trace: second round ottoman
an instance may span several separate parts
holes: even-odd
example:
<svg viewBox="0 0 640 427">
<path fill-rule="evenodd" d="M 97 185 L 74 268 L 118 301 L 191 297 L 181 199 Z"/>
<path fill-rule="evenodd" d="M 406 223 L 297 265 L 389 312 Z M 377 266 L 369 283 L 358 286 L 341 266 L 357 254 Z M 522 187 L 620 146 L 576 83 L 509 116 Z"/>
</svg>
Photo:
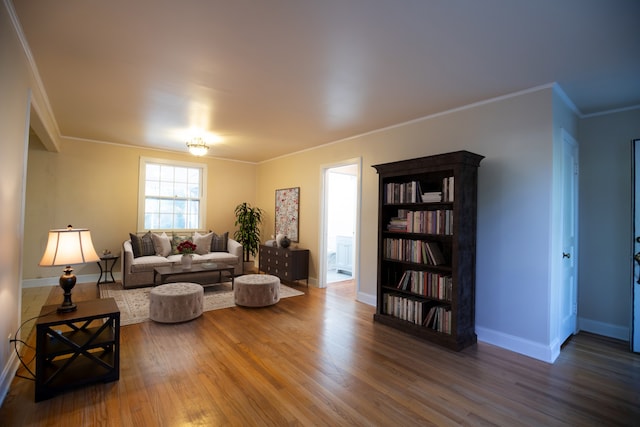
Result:
<svg viewBox="0 0 640 427">
<path fill-rule="evenodd" d="M 279 291 L 280 279 L 276 276 L 264 274 L 249 274 L 241 276 L 235 278 L 234 287 L 234 300 L 236 305 L 248 307 L 263 307 L 275 304 L 280 300 Z"/>
<path fill-rule="evenodd" d="M 194 283 L 179 282 L 181 283 L 171 283 L 154 287 L 150 292 L 149 299 L 149 318 L 155 321 L 165 323 L 175 323 L 182 322 L 194 319 L 203 313 L 203 306 L 204 290 L 201 285 Z"/>
</svg>

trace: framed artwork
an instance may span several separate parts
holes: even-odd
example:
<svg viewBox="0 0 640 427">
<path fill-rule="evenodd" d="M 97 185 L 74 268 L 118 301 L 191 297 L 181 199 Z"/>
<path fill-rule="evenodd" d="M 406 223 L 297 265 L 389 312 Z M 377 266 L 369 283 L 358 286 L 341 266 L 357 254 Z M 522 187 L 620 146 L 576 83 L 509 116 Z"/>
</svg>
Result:
<svg viewBox="0 0 640 427">
<path fill-rule="evenodd" d="M 275 235 L 284 234 L 293 242 L 299 242 L 298 232 L 299 230 L 299 203 L 300 187 L 293 187 L 295 188 L 277 189 L 275 192 Z"/>
</svg>

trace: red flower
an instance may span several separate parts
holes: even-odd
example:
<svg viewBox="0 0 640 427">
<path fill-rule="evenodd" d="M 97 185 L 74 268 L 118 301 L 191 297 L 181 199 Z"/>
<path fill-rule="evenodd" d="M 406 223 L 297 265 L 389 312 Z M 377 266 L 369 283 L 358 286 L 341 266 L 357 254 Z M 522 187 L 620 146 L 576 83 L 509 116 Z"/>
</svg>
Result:
<svg viewBox="0 0 640 427">
<path fill-rule="evenodd" d="M 195 252 L 197 245 L 192 242 L 188 240 L 186 240 L 177 245 L 177 249 L 179 253 L 184 254 L 190 254 L 194 252 Z"/>
</svg>

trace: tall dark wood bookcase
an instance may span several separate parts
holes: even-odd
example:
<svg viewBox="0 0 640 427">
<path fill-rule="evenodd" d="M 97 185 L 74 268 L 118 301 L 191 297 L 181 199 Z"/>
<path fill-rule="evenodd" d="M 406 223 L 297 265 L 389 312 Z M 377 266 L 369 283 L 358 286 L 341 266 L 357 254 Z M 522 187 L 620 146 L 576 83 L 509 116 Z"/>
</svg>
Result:
<svg viewBox="0 0 640 427">
<path fill-rule="evenodd" d="M 477 171 L 483 156 L 466 151 L 448 153 L 373 166 L 379 175 L 378 261 L 377 266 L 377 307 L 374 317 L 376 321 L 457 351 L 475 343 L 477 339 L 475 332 L 475 271 L 477 192 Z"/>
</svg>

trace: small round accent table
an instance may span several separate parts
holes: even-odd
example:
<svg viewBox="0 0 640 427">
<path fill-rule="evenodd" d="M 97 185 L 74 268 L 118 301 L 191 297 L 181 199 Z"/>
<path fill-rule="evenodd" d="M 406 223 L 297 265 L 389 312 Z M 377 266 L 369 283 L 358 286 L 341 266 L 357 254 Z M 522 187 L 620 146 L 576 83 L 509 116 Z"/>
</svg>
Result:
<svg viewBox="0 0 640 427">
<path fill-rule="evenodd" d="M 150 292 L 149 299 L 149 318 L 157 322 L 166 323 L 175 323 L 188 321 L 199 317 L 203 312 L 203 304 L 204 290 L 201 285 L 194 283 L 179 282 L 162 285 L 154 287 Z"/>
<path fill-rule="evenodd" d="M 279 291 L 280 279 L 276 276 L 265 274 L 250 274 L 240 276 L 235 278 L 234 299 L 236 305 L 248 307 L 263 307 L 275 304 L 280 300 Z"/>
<path fill-rule="evenodd" d="M 100 275 L 98 280 L 97 285 L 104 283 L 116 283 L 113 275 L 113 269 L 116 263 L 120 256 L 114 255 L 102 255 L 97 263 L 100 269 Z M 102 262 L 104 262 L 104 267 L 103 269 Z M 111 260 L 111 266 L 108 265 Z M 111 276 L 111 280 L 109 280 L 109 275 Z M 104 280 L 102 279 L 104 274 Z"/>
</svg>

